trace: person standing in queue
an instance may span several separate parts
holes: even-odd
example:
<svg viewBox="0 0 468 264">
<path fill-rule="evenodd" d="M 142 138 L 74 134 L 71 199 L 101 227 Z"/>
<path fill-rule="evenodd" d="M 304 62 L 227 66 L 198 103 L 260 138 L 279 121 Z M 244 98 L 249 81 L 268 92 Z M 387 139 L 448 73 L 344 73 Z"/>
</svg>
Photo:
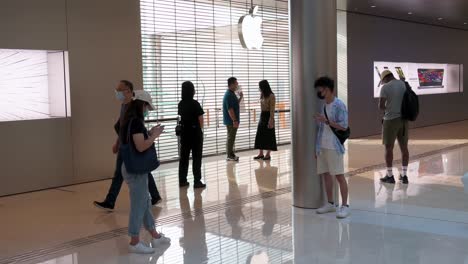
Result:
<svg viewBox="0 0 468 264">
<path fill-rule="evenodd" d="M 259 150 L 259 155 L 253 158 L 256 160 L 262 160 L 262 159 L 267 161 L 271 160 L 271 151 L 277 151 L 277 145 L 275 131 L 275 122 L 274 118 L 275 112 L 276 99 L 267 80 L 263 80 L 259 82 L 259 87 L 261 94 L 261 114 L 256 136 L 254 148 Z M 264 155 L 264 150 L 266 150 L 266 155 Z"/>
<path fill-rule="evenodd" d="M 236 77 L 230 77 L 228 80 L 228 89 L 225 94 L 223 100 L 223 118 L 224 124 L 227 128 L 227 140 L 226 147 L 227 157 L 227 161 L 239 161 L 239 157 L 235 155 L 234 149 L 236 137 L 240 122 L 240 103 L 243 99 L 243 94 L 241 91 L 238 98 L 235 92 L 240 88 Z"/>
<path fill-rule="evenodd" d="M 114 211 L 115 203 L 120 192 L 123 180 L 121 169 L 123 161 L 121 156 L 118 151 L 119 147 L 119 142 L 118 137 L 112 148 L 113 153 L 117 155 L 116 166 L 113 179 L 107 195 L 103 202 L 94 201 L 94 206 L 101 209 L 108 211 Z M 132 102 L 134 95 L 134 88 L 132 82 L 125 80 L 121 80 L 115 90 L 117 99 L 122 103 L 120 112 L 120 116 L 118 120 L 114 126 L 117 136 L 119 134 L 120 126 L 123 119 L 128 106 Z M 152 198 L 151 201 L 153 206 L 161 202 L 161 197 L 157 188 L 152 174 L 150 172 L 147 177 L 148 177 L 148 187 Z"/>
<path fill-rule="evenodd" d="M 178 105 L 178 114 L 181 118 L 181 123 L 182 129 L 180 137 L 181 141 L 181 145 L 179 165 L 179 187 L 186 187 L 190 185 L 187 179 L 189 164 L 190 152 L 192 152 L 193 162 L 192 166 L 194 178 L 194 188 L 204 188 L 207 186 L 201 180 L 202 176 L 201 169 L 202 164 L 203 144 L 204 111 L 198 101 L 194 100 L 195 88 L 192 82 L 187 81 L 182 84 L 182 99 Z"/>
</svg>

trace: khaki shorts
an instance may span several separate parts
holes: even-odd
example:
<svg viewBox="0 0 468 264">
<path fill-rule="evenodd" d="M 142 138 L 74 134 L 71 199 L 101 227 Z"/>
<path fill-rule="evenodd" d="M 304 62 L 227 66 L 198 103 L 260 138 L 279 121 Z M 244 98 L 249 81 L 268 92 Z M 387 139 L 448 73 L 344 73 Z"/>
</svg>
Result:
<svg viewBox="0 0 468 264">
<path fill-rule="evenodd" d="M 343 175 L 344 173 L 344 155 L 335 150 L 323 149 L 322 149 L 320 153 L 317 157 L 317 173 L 320 174 L 329 173 L 334 176 L 339 175 Z"/>
<path fill-rule="evenodd" d="M 394 145 L 396 140 L 398 140 L 399 145 L 407 146 L 409 137 L 408 132 L 409 132 L 408 125 L 408 121 L 403 120 L 400 118 L 396 118 L 398 119 L 388 120 L 384 120 L 383 125 L 382 139 L 382 143 L 385 145 Z"/>
</svg>

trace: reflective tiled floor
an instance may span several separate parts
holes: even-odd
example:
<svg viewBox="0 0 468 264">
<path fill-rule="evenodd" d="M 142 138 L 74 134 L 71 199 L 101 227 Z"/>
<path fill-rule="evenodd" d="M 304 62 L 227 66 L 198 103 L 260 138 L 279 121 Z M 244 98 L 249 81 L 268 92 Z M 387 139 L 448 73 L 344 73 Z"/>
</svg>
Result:
<svg viewBox="0 0 468 264">
<path fill-rule="evenodd" d="M 103 198 L 110 182 L 104 181 L 33 193 L 0 198 L 0 229 L 2 236 L 0 243 L 0 263 L 45 263 L 49 264 L 90 263 L 357 263 L 468 263 L 468 197 L 460 177 L 468 170 L 468 121 L 441 126 L 413 130 L 411 148 L 413 159 L 409 167 L 410 185 L 383 185 L 377 180 L 386 172 L 382 165 L 382 149 L 378 137 L 353 140 L 348 145 L 347 167 L 350 172 L 350 200 L 353 211 L 350 218 L 338 221 L 333 215 L 317 216 L 313 210 L 293 209 L 290 192 L 291 174 L 289 146 L 283 147 L 269 163 L 250 161 L 255 152 L 242 153 L 240 164 L 227 163 L 220 157 L 208 158 L 204 164 L 204 174 L 208 187 L 205 191 L 181 190 L 177 187 L 177 170 L 174 164 L 165 165 L 154 175 L 165 200 L 154 212 L 158 220 L 158 228 L 172 238 L 172 244 L 150 256 L 128 254 L 126 231 L 129 205 L 127 188 L 123 187 L 115 213 L 104 213 L 91 206 L 92 200 Z"/>
</svg>

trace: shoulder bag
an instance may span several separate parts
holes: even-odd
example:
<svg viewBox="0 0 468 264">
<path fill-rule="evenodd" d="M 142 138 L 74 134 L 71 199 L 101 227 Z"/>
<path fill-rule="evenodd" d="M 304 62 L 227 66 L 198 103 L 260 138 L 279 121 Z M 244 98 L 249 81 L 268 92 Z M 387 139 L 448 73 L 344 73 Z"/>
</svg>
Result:
<svg viewBox="0 0 468 264">
<path fill-rule="evenodd" d="M 158 159 L 154 143 L 153 145 L 143 152 L 139 152 L 134 145 L 132 138 L 130 134 L 131 125 L 134 119 L 133 119 L 128 123 L 127 138 L 127 144 L 120 143 L 119 151 L 128 172 L 134 174 L 146 174 L 151 172 L 155 170 L 160 166 L 160 162 Z"/>
<path fill-rule="evenodd" d="M 335 128 L 330 126 L 330 128 L 334 134 L 338 139 L 342 145 L 343 145 L 350 136 L 351 131 L 349 125 L 348 128 L 345 130 L 339 130 Z M 330 121 L 327 114 L 326 107 L 325 105 L 324 108 L 324 113 L 327 120 Z"/>
</svg>

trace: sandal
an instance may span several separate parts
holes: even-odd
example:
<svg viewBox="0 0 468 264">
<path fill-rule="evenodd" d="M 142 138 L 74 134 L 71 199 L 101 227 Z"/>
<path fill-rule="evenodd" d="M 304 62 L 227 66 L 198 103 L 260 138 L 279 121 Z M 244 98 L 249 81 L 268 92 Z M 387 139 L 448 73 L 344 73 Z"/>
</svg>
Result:
<svg viewBox="0 0 468 264">
<path fill-rule="evenodd" d="M 255 160 L 260 160 L 264 159 L 264 155 L 259 155 L 253 158 Z"/>
</svg>

